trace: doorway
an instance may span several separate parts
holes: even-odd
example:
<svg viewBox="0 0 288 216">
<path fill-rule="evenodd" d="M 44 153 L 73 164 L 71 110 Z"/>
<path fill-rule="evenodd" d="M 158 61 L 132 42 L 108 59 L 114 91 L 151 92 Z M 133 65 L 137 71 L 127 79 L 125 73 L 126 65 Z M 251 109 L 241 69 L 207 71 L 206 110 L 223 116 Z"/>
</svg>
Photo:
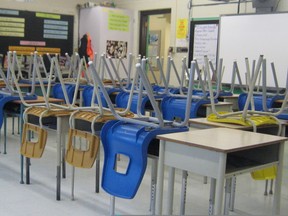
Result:
<svg viewBox="0 0 288 216">
<path fill-rule="evenodd" d="M 160 75 L 159 70 L 157 67 L 156 57 L 164 58 L 163 67 L 164 74 L 166 71 L 166 65 L 169 48 L 170 44 L 171 24 L 171 9 L 161 9 L 163 10 L 142 11 L 140 15 L 140 24 L 139 53 L 143 58 L 143 56 L 148 57 L 150 63 L 155 73 L 155 76 L 158 82 L 160 81 Z M 151 83 L 156 83 L 150 71 L 148 69 L 148 76 Z"/>
</svg>

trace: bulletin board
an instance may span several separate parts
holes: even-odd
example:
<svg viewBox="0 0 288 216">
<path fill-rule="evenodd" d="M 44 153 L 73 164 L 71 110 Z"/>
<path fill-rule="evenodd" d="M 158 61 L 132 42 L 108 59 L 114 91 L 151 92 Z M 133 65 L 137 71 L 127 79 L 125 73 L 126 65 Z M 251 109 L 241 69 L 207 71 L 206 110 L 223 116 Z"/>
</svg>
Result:
<svg viewBox="0 0 288 216">
<path fill-rule="evenodd" d="M 204 64 L 204 55 L 208 56 L 209 60 L 211 60 L 215 68 L 217 60 L 218 26 L 219 28 L 219 20 L 215 18 L 208 18 L 206 19 L 196 19 L 191 21 L 190 27 L 190 31 L 189 54 L 189 66 L 190 68 L 190 64 L 193 59 L 197 59 L 200 69 Z"/>
<path fill-rule="evenodd" d="M 5 55 L 9 51 L 17 51 L 17 54 L 22 55 L 30 55 L 31 52 L 38 51 L 39 54 L 51 53 L 52 54 L 59 53 L 57 54 L 65 55 L 65 53 L 72 54 L 73 50 L 73 34 L 74 16 L 70 15 L 66 15 L 47 13 L 5 9 L 0 9 L 0 54 Z"/>
</svg>

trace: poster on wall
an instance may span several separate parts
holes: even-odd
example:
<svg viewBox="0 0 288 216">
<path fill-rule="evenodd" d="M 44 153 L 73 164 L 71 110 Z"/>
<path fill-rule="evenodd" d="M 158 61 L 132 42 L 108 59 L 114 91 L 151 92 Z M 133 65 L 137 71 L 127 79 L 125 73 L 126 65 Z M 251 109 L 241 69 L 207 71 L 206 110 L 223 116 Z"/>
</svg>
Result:
<svg viewBox="0 0 288 216">
<path fill-rule="evenodd" d="M 20 55 L 26 55 L 28 56 L 35 51 L 42 55 L 47 53 L 65 55 L 64 53 L 73 54 L 73 40 L 74 16 L 70 15 L 67 15 L 28 11 L 4 9 L 0 9 L 0 54 L 6 55 L 7 51 L 16 51 Z"/>
<path fill-rule="evenodd" d="M 122 58 L 127 58 L 127 54 L 128 42 L 126 41 L 121 41 L 107 40 L 106 43 L 106 57 L 117 58 L 115 59 Z"/>
<path fill-rule="evenodd" d="M 208 56 L 209 60 L 211 60 L 215 68 L 216 67 L 217 55 L 218 38 L 218 34 L 219 20 L 208 20 L 204 19 L 206 20 L 196 20 L 191 21 L 190 39 L 191 37 L 189 48 L 189 67 L 192 60 L 193 59 L 197 59 L 200 68 L 202 68 L 204 64 L 204 56 Z"/>
</svg>

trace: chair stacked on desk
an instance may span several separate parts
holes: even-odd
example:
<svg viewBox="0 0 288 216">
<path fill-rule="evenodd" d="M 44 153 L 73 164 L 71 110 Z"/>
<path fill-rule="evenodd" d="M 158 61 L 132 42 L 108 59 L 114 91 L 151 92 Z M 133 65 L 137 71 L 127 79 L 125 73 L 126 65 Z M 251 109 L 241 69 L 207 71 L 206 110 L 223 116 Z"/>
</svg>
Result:
<svg viewBox="0 0 288 216">
<path fill-rule="evenodd" d="M 110 110 L 106 108 L 102 103 L 103 99 L 103 93 L 95 80 L 93 73 L 97 73 L 95 66 L 91 63 L 89 69 L 92 75 L 93 80 L 91 88 L 92 97 L 90 97 L 91 101 L 89 106 L 80 107 L 75 111 L 71 114 L 69 121 L 70 127 L 68 137 L 68 141 L 66 154 L 65 158 L 68 163 L 73 166 L 72 173 L 72 199 L 74 199 L 74 179 L 75 167 L 80 168 L 92 168 L 97 156 L 96 169 L 96 192 L 99 193 L 99 181 L 100 157 L 99 153 L 100 137 L 100 132 L 105 122 L 115 119 Z M 122 116 L 129 118 L 135 117 L 128 109 L 117 109 L 117 113 Z M 105 89 L 106 92 L 106 86 Z"/>
</svg>

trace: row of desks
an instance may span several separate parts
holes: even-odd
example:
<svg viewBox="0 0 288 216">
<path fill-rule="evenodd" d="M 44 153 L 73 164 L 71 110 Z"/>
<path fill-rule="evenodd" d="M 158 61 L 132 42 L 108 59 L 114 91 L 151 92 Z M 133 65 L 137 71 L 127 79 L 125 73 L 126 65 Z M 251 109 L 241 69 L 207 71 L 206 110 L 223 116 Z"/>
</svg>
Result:
<svg viewBox="0 0 288 216">
<path fill-rule="evenodd" d="M 210 177 L 216 181 L 215 198 L 215 210 L 213 213 L 217 214 L 222 212 L 223 192 L 225 178 L 229 176 L 245 172 L 250 172 L 254 170 L 274 164 L 278 165 L 278 179 L 276 185 L 274 204 L 274 212 L 279 212 L 281 182 L 283 155 L 283 147 L 285 139 L 287 138 L 256 134 L 250 132 L 230 130 L 231 128 L 236 129 L 249 130 L 249 127 L 246 128 L 242 126 L 209 122 L 209 126 L 206 118 L 190 119 L 190 126 L 200 125 L 208 127 L 219 127 L 215 129 L 192 131 L 179 134 L 173 134 L 157 136 L 157 138 L 161 140 L 160 145 L 160 149 L 158 171 L 156 205 L 157 214 L 162 214 L 163 179 L 164 165 L 166 165 L 184 170 L 195 172 Z M 232 153 L 244 151 L 250 151 L 255 152 L 253 150 L 264 147 L 264 151 L 273 151 L 278 156 L 269 158 L 260 164 L 250 167 L 242 167 L 234 172 L 227 169 L 227 157 Z M 69 116 L 61 116 L 57 118 L 57 180 L 56 199 L 60 201 L 61 183 L 61 146 L 65 145 L 65 135 L 68 131 L 69 127 L 68 122 Z M 38 97 L 37 100 L 28 101 L 30 103 L 44 103 L 43 97 Z M 62 99 L 56 99 L 50 98 L 49 102 L 56 103 L 61 103 Z M 20 104 L 22 113 L 25 107 L 20 101 L 14 101 L 15 104 Z M 23 167 L 21 167 L 21 182 L 23 182 Z M 238 141 L 231 144 L 231 140 L 237 140 Z M 168 196 L 174 195 L 171 191 Z M 213 136 L 213 142 L 210 141 Z"/>
</svg>

